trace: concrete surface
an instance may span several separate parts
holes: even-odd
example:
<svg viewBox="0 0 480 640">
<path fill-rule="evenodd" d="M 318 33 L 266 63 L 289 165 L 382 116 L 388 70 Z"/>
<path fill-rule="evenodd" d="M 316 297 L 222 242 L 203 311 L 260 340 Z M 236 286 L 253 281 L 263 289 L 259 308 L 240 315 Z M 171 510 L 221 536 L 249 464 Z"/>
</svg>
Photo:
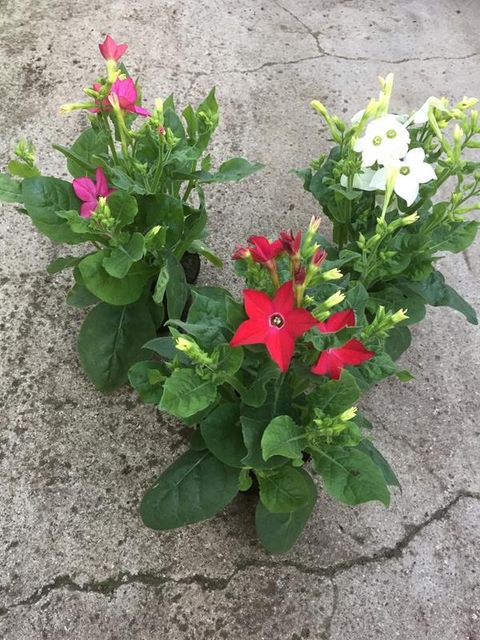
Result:
<svg viewBox="0 0 480 640">
<path fill-rule="evenodd" d="M 480 331 L 452 311 L 432 310 L 415 332 L 415 344 L 402 362 L 418 379 L 406 385 L 394 380 L 381 384 L 363 405 L 376 424 L 377 445 L 391 461 L 404 486 L 389 510 L 373 504 L 351 510 L 322 497 L 300 543 L 287 556 L 272 558 L 256 544 L 251 500 L 243 496 L 216 519 L 181 530 L 157 534 L 143 527 L 136 510 L 141 494 L 185 444 L 178 424 L 159 415 L 127 389 L 106 398 L 96 392 L 79 369 L 74 345 L 82 313 L 64 305 L 68 276 L 48 277 L 44 266 L 62 250 L 51 246 L 12 207 L 3 207 L 0 222 L 1 345 L 0 556 L 0 637 L 5 640 L 198 640 L 215 639 L 244 640 L 480 640 L 480 570 L 478 560 L 480 515 L 479 404 Z M 5 166 L 12 143 L 22 135 L 36 142 L 43 170 L 66 176 L 63 159 L 49 148 L 51 142 L 70 142 L 83 127 L 80 113 L 61 119 L 57 106 L 81 96 L 80 89 L 94 79 L 102 64 L 95 47 L 106 31 L 130 45 L 126 63 L 141 76 L 147 102 L 175 90 L 180 102 L 199 99 L 215 81 L 223 117 L 213 150 L 217 161 L 238 154 L 267 163 L 268 169 L 241 185 L 210 188 L 211 244 L 227 259 L 235 241 L 254 231 L 271 233 L 282 227 L 305 225 L 316 206 L 288 170 L 304 164 L 327 146 L 324 126 L 307 106 L 312 97 L 327 102 L 338 114 L 354 114 L 377 89 L 376 75 L 396 72 L 395 104 L 400 111 L 418 106 L 431 94 L 480 95 L 479 3 L 475 0 L 343 0 L 151 0 L 104 2 L 93 0 L 0 0 L 0 69 L 2 80 L 0 119 L 0 165 Z M 464 256 L 448 257 L 441 269 L 480 312 L 480 253 L 478 244 Z M 237 285 L 228 269 L 221 273 L 206 267 L 202 281 Z"/>
</svg>

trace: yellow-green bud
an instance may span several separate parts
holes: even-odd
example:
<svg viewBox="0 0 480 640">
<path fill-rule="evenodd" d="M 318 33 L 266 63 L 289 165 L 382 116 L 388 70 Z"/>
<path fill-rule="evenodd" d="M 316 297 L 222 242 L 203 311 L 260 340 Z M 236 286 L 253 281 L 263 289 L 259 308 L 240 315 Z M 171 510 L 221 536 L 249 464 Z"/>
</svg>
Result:
<svg viewBox="0 0 480 640">
<path fill-rule="evenodd" d="M 328 309 L 332 308 L 345 300 L 345 294 L 341 291 L 337 291 L 323 302 L 323 305 Z"/>
<path fill-rule="evenodd" d="M 391 320 L 396 324 L 397 324 L 404 321 L 408 319 L 407 310 L 401 309 L 400 309 L 391 316 Z"/>
<path fill-rule="evenodd" d="M 322 273 L 321 276 L 322 276 L 322 280 L 326 281 L 333 280 L 341 279 L 343 276 L 342 272 L 337 268 L 334 268 Z"/>
<path fill-rule="evenodd" d="M 358 411 L 357 407 L 352 407 L 342 412 L 344 413 L 340 414 L 339 419 L 343 422 L 347 422 L 351 420 L 356 416 Z"/>
</svg>

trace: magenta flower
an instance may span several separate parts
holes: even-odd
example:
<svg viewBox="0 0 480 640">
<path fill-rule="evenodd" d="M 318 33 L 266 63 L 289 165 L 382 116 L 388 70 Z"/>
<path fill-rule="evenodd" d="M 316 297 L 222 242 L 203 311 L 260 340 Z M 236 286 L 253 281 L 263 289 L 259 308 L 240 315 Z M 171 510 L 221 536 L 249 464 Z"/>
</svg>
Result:
<svg viewBox="0 0 480 640">
<path fill-rule="evenodd" d="M 107 35 L 103 43 L 98 45 L 101 53 L 105 60 L 112 60 L 117 61 L 121 58 L 128 48 L 128 44 L 117 44 L 110 35 Z"/>
<path fill-rule="evenodd" d="M 96 209 L 98 205 L 98 197 L 108 197 L 115 189 L 110 189 L 109 191 L 106 177 L 101 167 L 96 168 L 96 182 L 87 177 L 75 178 L 72 183 L 75 194 L 83 203 L 80 208 L 80 215 L 84 218 L 90 218 L 92 214 Z"/>
<path fill-rule="evenodd" d="M 112 104 L 111 98 L 113 93 L 117 98 L 120 109 L 134 113 L 143 116 L 149 116 L 151 115 L 149 111 L 135 104 L 138 96 L 135 84 L 132 78 L 126 78 L 124 79 L 118 79 L 113 83 L 109 97 L 110 104 Z"/>
</svg>

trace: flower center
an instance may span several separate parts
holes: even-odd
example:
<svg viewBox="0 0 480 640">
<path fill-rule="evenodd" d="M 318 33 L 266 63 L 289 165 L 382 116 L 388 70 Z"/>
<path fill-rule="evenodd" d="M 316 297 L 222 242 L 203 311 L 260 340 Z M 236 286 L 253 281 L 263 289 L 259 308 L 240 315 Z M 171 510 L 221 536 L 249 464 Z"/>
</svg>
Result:
<svg viewBox="0 0 480 640">
<path fill-rule="evenodd" d="M 373 145 L 378 146 L 382 143 L 382 137 L 378 135 L 376 135 L 375 137 L 374 135 L 373 141 L 372 139 Z"/>
<path fill-rule="evenodd" d="M 408 166 L 404 166 L 400 168 L 400 174 L 404 175 L 408 175 L 410 172 L 410 168 Z"/>
<path fill-rule="evenodd" d="M 277 314 L 273 314 L 270 318 L 270 322 L 271 326 L 273 326 L 277 328 L 280 328 L 284 326 L 285 322 L 284 318 L 280 314 L 276 313 Z"/>
<path fill-rule="evenodd" d="M 393 129 L 391 129 L 386 132 L 386 136 L 390 139 L 394 139 L 397 135 L 397 132 Z"/>
</svg>

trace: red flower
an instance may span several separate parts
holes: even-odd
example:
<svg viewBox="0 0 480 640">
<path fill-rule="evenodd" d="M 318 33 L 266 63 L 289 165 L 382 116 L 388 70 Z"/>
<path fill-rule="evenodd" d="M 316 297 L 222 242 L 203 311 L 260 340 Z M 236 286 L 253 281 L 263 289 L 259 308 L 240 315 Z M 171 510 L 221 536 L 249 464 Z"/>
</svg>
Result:
<svg viewBox="0 0 480 640">
<path fill-rule="evenodd" d="M 288 233 L 284 231 L 281 232 L 279 238 L 282 243 L 284 250 L 291 256 L 298 256 L 300 248 L 302 235 L 301 230 L 294 236 L 292 228 Z"/>
<path fill-rule="evenodd" d="M 103 43 L 98 45 L 101 53 L 105 60 L 111 60 L 118 61 L 123 55 L 127 49 L 128 45 L 124 44 L 117 44 L 110 35 L 107 35 Z"/>
<path fill-rule="evenodd" d="M 248 257 L 250 254 L 250 249 L 245 247 L 243 247 L 239 244 L 237 244 L 234 252 L 231 257 L 234 260 L 244 259 Z"/>
<path fill-rule="evenodd" d="M 362 343 L 355 339 L 351 339 L 342 346 L 325 350 L 321 352 L 317 362 L 311 369 L 311 372 L 318 375 L 327 375 L 332 379 L 337 379 L 340 377 L 341 369 L 348 365 L 358 365 L 374 356 L 375 352 L 367 350 Z M 326 321 L 317 323 L 317 326 L 321 332 L 326 333 L 336 332 L 344 327 L 355 325 L 355 316 L 352 308 L 332 314 Z"/>
<path fill-rule="evenodd" d="M 247 241 L 254 246 L 250 248 L 250 253 L 254 261 L 260 263 L 267 263 L 271 261 L 284 251 L 284 247 L 281 240 L 277 240 L 270 242 L 265 236 L 250 236 Z"/>
<path fill-rule="evenodd" d="M 311 262 L 312 266 L 316 267 L 317 268 L 321 265 L 326 258 L 327 256 L 327 252 L 322 248 L 318 248 L 312 258 Z"/>
<path fill-rule="evenodd" d="M 295 339 L 318 323 L 310 312 L 305 309 L 295 307 L 295 300 L 292 285 L 292 281 L 288 281 L 279 288 L 272 299 L 264 292 L 248 289 L 244 290 L 244 305 L 249 319 L 241 323 L 230 342 L 231 346 L 258 344 L 265 344 L 271 357 L 283 372 L 287 371 L 294 352 Z"/>
</svg>

